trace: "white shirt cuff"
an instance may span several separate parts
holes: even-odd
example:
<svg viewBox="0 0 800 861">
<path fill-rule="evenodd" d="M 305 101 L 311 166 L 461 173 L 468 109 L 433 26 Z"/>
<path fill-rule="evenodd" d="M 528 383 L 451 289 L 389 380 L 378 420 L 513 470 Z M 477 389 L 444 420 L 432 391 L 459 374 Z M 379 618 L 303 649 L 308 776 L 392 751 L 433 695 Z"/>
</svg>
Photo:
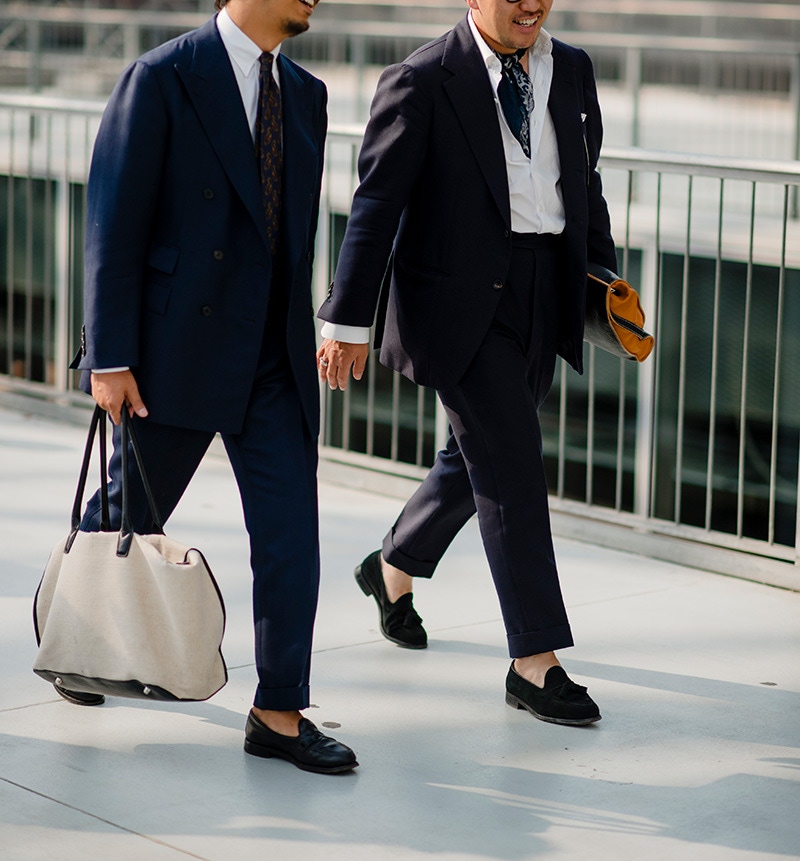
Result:
<svg viewBox="0 0 800 861">
<path fill-rule="evenodd" d="M 367 327 L 362 327 L 350 326 L 328 322 L 324 322 L 321 329 L 321 336 L 326 339 L 339 341 L 344 343 L 361 344 L 369 342 L 370 329 Z"/>
<path fill-rule="evenodd" d="M 117 372 L 126 371 L 130 369 L 127 365 L 124 367 L 118 367 L 99 369 L 92 369 L 92 373 L 100 374 Z"/>
</svg>

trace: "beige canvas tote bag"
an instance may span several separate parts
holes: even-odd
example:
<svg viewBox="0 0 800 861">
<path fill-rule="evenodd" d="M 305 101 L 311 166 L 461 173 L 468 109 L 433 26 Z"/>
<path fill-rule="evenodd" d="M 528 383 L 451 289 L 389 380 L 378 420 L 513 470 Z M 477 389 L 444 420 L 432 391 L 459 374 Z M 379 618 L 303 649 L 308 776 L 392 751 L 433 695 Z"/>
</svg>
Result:
<svg viewBox="0 0 800 861">
<path fill-rule="evenodd" d="M 72 514 L 71 531 L 52 551 L 34 600 L 34 624 L 39 649 L 32 669 L 43 678 L 74 691 L 159 700 L 206 700 L 222 688 L 228 679 L 221 648 L 226 614 L 220 591 L 201 551 L 182 545 L 163 534 L 163 527 L 130 422 L 124 408 L 121 432 L 122 474 L 122 522 L 120 532 L 108 531 L 108 514 L 105 412 L 98 406 L 92 418 Z M 100 430 L 102 510 L 101 532 L 79 531 L 83 496 L 95 435 Z M 129 438 L 158 533 L 137 535 L 130 528 L 128 479 L 128 443 Z"/>
</svg>

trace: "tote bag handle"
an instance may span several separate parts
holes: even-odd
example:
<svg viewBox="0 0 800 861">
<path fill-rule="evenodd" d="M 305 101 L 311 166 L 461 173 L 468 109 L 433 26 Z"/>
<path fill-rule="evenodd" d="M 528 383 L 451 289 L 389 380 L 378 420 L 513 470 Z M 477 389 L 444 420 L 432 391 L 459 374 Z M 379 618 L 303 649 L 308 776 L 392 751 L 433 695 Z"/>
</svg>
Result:
<svg viewBox="0 0 800 861">
<path fill-rule="evenodd" d="M 63 552 L 68 553 L 79 530 L 82 517 L 83 500 L 95 437 L 99 432 L 101 508 L 100 531 L 111 531 L 107 483 L 108 479 L 106 432 L 106 411 L 96 405 L 92 416 L 71 515 L 71 530 Z M 137 439 L 126 408 L 122 408 L 121 415 L 121 433 L 120 442 L 122 466 L 122 500 L 121 525 L 117 547 L 117 556 L 127 556 L 132 542 L 133 530 L 131 526 L 129 509 L 130 495 L 128 472 L 128 442 L 130 442 L 145 492 L 155 528 L 155 532 L 163 534 L 163 523 L 145 469 Z"/>
</svg>

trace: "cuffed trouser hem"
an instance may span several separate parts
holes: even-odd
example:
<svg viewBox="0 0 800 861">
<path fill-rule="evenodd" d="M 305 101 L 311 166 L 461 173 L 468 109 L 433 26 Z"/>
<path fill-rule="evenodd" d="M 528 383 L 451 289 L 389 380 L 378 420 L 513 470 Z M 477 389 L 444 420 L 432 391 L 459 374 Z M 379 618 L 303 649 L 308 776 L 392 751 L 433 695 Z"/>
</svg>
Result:
<svg viewBox="0 0 800 861">
<path fill-rule="evenodd" d="M 392 539 L 392 530 L 385 536 L 382 547 L 382 554 L 385 561 L 390 565 L 399 569 L 408 575 L 413 577 L 430 578 L 432 577 L 438 562 L 422 562 L 406 555 L 394 547 Z"/>
<path fill-rule="evenodd" d="M 268 710 L 283 711 L 289 711 L 302 710 L 308 708 L 310 703 L 310 690 L 308 686 L 289 688 L 267 688 L 258 686 L 253 704 L 256 708 Z"/>
<path fill-rule="evenodd" d="M 574 644 L 569 624 L 562 626 L 541 631 L 510 635 L 507 637 L 510 658 L 520 658 L 570 647 Z"/>
</svg>

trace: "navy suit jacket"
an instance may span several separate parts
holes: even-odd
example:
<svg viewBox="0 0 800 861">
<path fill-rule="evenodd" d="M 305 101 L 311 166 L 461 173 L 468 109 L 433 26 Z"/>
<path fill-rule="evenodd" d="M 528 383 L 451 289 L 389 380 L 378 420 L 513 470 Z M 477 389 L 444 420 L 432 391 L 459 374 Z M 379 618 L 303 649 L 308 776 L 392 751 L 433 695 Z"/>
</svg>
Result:
<svg viewBox="0 0 800 861">
<path fill-rule="evenodd" d="M 130 366 L 153 421 L 181 427 L 235 433 L 241 429 L 259 360 L 273 275 L 254 146 L 236 80 L 213 18 L 203 26 L 144 55 L 124 72 L 107 105 L 96 141 L 88 185 L 84 294 L 84 336 L 74 367 L 85 369 Z M 288 292 L 287 352 L 311 433 L 318 433 L 319 413 L 311 276 L 327 124 L 325 85 L 282 55 L 278 56 L 283 112 L 284 171 L 279 271 Z M 83 375 L 82 387 L 88 390 L 88 373 Z"/>
<path fill-rule="evenodd" d="M 511 260 L 511 218 L 505 157 L 491 83 L 465 17 L 454 29 L 384 72 L 378 86 L 359 159 L 360 186 L 355 196 L 333 283 L 318 316 L 326 321 L 362 327 L 373 325 L 382 281 L 387 280 L 389 287 L 380 361 L 418 383 L 443 390 L 455 384 L 464 373 L 491 323 Z M 564 244 L 566 281 L 559 289 L 559 354 L 581 371 L 587 258 L 616 270 L 616 258 L 607 209 L 596 168 L 602 137 L 602 125 L 591 62 L 585 52 L 554 40 L 552 86 L 548 104 L 556 132 L 566 221 Z"/>
</svg>

